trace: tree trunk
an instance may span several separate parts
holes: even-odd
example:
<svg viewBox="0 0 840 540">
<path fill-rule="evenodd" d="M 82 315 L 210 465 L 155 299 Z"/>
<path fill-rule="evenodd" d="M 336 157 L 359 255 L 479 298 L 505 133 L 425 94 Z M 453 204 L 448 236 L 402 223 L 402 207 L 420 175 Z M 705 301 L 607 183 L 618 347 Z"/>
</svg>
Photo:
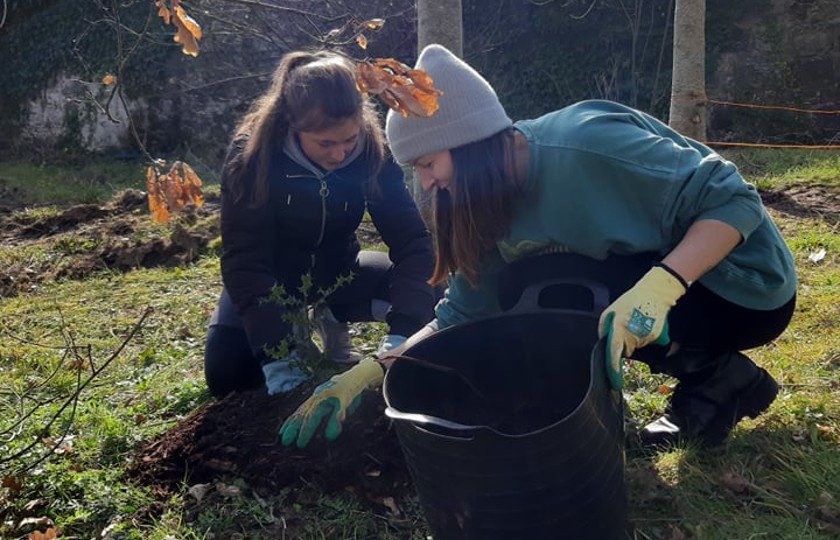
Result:
<svg viewBox="0 0 840 540">
<path fill-rule="evenodd" d="M 673 73 L 669 122 L 671 127 L 682 134 L 699 141 L 706 141 L 705 47 L 705 0 L 676 0 L 674 18 Z"/>
<path fill-rule="evenodd" d="M 436 43 L 442 45 L 459 57 L 463 56 L 462 4 L 460 0 L 417 0 L 418 40 L 418 52 L 429 44 Z"/>
<path fill-rule="evenodd" d="M 442 45 L 459 57 L 463 57 L 463 40 L 462 7 L 461 0 L 417 0 L 418 40 L 418 54 L 425 46 L 435 43 Z M 414 197 L 424 219 L 428 225 L 431 219 L 431 192 L 424 192 L 420 183 L 415 176 L 413 184 Z"/>
</svg>

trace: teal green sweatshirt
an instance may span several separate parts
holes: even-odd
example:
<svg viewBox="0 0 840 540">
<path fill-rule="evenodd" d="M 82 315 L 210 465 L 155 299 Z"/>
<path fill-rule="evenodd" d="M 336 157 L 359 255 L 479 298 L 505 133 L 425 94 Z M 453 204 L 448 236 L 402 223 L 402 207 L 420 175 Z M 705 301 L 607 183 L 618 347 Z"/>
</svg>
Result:
<svg viewBox="0 0 840 540">
<path fill-rule="evenodd" d="M 474 289 L 459 272 L 449 279 L 447 292 L 436 308 L 437 325 L 441 328 L 500 313 L 496 298 L 498 274 L 504 264 L 529 256 L 549 252 L 571 252 L 602 260 L 609 254 L 659 253 L 663 257 L 677 245 L 691 224 L 700 219 L 715 219 L 729 224 L 739 231 L 744 241 L 698 281 L 725 299 L 750 309 L 765 310 L 777 308 L 791 299 L 797 286 L 793 259 L 780 233 L 765 210 L 754 186 L 745 182 L 735 165 L 700 143 L 683 137 L 661 122 L 644 113 L 613 102 L 593 100 L 581 102 L 535 119 L 516 122 L 514 126 L 529 143 L 529 169 L 523 195 L 516 205 L 508 234 L 499 240 L 493 253 L 488 253 L 480 269 L 478 286 Z"/>
</svg>

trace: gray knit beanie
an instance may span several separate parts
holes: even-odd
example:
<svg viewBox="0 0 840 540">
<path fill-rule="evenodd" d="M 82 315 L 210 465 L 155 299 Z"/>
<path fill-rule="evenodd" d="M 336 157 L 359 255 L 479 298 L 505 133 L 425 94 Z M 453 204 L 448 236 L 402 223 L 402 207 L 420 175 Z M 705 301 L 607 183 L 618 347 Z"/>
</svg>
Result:
<svg viewBox="0 0 840 540">
<path fill-rule="evenodd" d="M 432 79 L 435 87 L 444 93 L 438 97 L 439 109 L 430 117 L 404 116 L 390 109 L 386 119 L 386 134 L 391 151 L 397 162 L 404 164 L 424 155 L 454 148 L 484 139 L 510 127 L 512 123 L 491 86 L 479 73 L 444 47 L 433 43 L 422 50 L 415 68 L 425 70 Z"/>
</svg>

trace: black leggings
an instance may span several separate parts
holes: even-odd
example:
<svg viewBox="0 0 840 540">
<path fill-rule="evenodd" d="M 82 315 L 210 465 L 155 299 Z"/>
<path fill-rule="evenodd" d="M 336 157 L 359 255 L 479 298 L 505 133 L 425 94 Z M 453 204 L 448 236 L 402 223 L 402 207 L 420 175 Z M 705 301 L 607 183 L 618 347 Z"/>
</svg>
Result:
<svg viewBox="0 0 840 540">
<path fill-rule="evenodd" d="M 235 311 L 234 305 L 226 291 L 222 290 L 218 304 L 209 324 L 205 346 L 204 363 L 206 384 L 213 395 L 222 396 L 234 390 L 239 391 L 258 387 L 264 382 L 260 362 L 252 352 L 242 323 Z M 354 266 L 350 268 L 355 274 L 353 279 L 325 299 L 328 306 L 338 320 L 348 322 L 372 321 L 371 301 L 376 300 L 390 302 L 389 289 L 393 265 L 386 253 L 371 251 L 361 251 Z"/>
<path fill-rule="evenodd" d="M 749 309 L 725 300 L 698 282 L 693 284 L 668 315 L 669 335 L 672 341 L 682 346 L 719 352 L 744 350 L 764 345 L 779 336 L 789 324 L 795 307 L 795 296 L 782 306 L 771 310 L 757 310 Z M 653 254 L 623 256 L 613 255 L 602 261 L 574 254 L 552 254 L 524 259 L 508 265 L 501 274 L 499 284 L 499 301 L 502 309 L 510 309 L 519 299 L 522 291 L 530 285 L 554 281 L 585 279 L 606 287 L 610 303 L 633 286 L 660 258 Z M 587 289 L 574 285 L 560 285 L 545 288 L 539 299 L 551 307 L 591 310 L 592 306 L 592 295 Z M 646 362 L 645 353 L 653 360 L 662 357 L 667 348 L 650 345 L 642 350 L 640 359 Z"/>
</svg>

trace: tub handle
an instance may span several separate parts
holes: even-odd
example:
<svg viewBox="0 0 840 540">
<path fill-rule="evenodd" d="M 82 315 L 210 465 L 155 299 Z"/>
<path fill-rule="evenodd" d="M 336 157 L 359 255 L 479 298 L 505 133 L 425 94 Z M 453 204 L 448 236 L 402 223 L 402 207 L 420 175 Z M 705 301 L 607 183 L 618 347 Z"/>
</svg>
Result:
<svg viewBox="0 0 840 540">
<path fill-rule="evenodd" d="M 568 311 L 590 313 L 598 317 L 609 304 L 609 292 L 604 284 L 585 278 L 559 278 L 544 281 L 526 286 L 518 301 L 505 313 L 512 314 L 567 312 Z M 567 285 L 579 287 L 591 293 L 593 300 L 591 310 L 570 308 L 551 308 L 541 307 L 539 302 L 540 294 L 548 288 L 557 285 Z"/>
<path fill-rule="evenodd" d="M 465 431 L 475 431 L 478 426 L 469 426 L 434 416 L 420 413 L 408 413 L 399 411 L 391 407 L 387 407 L 384 412 L 390 419 L 405 421 L 415 424 L 425 425 L 428 424 L 454 431 L 462 432 Z"/>
</svg>

